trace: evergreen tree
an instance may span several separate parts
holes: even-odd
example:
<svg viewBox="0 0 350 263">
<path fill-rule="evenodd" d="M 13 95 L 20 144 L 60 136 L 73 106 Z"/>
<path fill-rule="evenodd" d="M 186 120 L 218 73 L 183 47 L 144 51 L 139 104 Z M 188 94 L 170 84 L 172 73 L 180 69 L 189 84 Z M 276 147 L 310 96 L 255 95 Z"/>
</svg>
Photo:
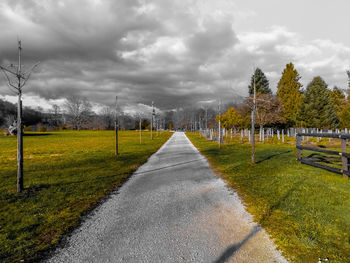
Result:
<svg viewBox="0 0 350 263">
<path fill-rule="evenodd" d="M 248 86 L 249 90 L 249 95 L 252 95 L 254 91 L 254 79 L 255 77 L 256 92 L 262 94 L 270 94 L 272 93 L 269 87 L 269 82 L 262 70 L 258 68 L 257 67 L 254 73 L 251 78 L 251 84 Z"/>
<path fill-rule="evenodd" d="M 339 114 L 339 116 L 340 124 L 341 128 L 350 128 L 350 104 L 347 104 L 342 110 Z"/>
<path fill-rule="evenodd" d="M 301 96 L 300 89 L 302 85 L 299 81 L 301 77 L 299 75 L 293 64 L 289 62 L 284 70 L 278 84 L 277 89 L 277 96 L 281 103 L 283 111 L 283 115 L 288 125 L 295 125 L 296 119 L 298 108 L 301 102 Z"/>
<path fill-rule="evenodd" d="M 330 101 L 328 105 L 326 107 L 326 113 L 325 126 L 331 128 L 331 129 L 335 129 L 339 127 L 339 119 L 337 111 L 332 101 Z"/>
<path fill-rule="evenodd" d="M 350 101 L 350 71 L 347 71 L 348 80 L 348 84 L 347 99 L 347 103 L 349 103 Z"/>
<path fill-rule="evenodd" d="M 330 95 L 330 91 L 327 89 L 327 85 L 323 79 L 318 76 L 313 79 L 308 85 L 299 108 L 297 119 L 304 126 L 316 128 L 322 128 L 326 127 L 331 128 L 336 128 L 339 122 L 337 117 L 336 110 L 333 103 Z"/>
<path fill-rule="evenodd" d="M 338 115 L 346 105 L 346 101 L 344 93 L 336 86 L 335 85 L 332 91 L 330 91 L 330 97 L 332 101 L 337 112 Z"/>
</svg>

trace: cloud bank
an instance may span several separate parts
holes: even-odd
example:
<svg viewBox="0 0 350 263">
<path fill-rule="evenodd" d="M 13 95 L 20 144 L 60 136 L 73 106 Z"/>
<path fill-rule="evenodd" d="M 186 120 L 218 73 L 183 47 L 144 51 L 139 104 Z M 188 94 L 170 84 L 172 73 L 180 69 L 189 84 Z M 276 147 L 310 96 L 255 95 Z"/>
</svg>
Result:
<svg viewBox="0 0 350 263">
<path fill-rule="evenodd" d="M 48 100 L 58 100 L 74 95 L 84 96 L 93 102 L 106 105 L 112 105 L 117 94 L 123 107 L 133 112 L 140 105 L 150 105 L 152 100 L 159 109 L 167 109 L 198 104 L 221 99 L 227 102 L 248 95 L 247 86 L 254 67 L 259 67 L 267 74 L 273 92 L 286 63 L 293 62 L 302 77 L 301 81 L 306 85 L 315 75 L 322 75 L 328 84 L 346 88 L 347 82 L 345 71 L 350 65 L 350 48 L 341 43 L 337 43 L 329 39 L 304 40 L 303 36 L 280 25 L 274 25 L 262 32 L 236 32 L 234 25 L 235 19 L 245 19 L 245 15 L 252 16 L 249 12 L 239 10 L 231 1 L 159 0 L 149 1 L 143 0 L 103 0 L 19 1 L 9 0 L 0 2 L 0 30 L 1 34 L 0 63 L 7 64 L 16 60 L 16 41 L 19 36 L 23 46 L 23 63 L 28 66 L 37 61 L 41 61 L 41 65 L 32 76 L 25 89 L 26 96 L 38 97 Z M 0 95 L 10 95 L 4 78 L 0 78 Z"/>
</svg>

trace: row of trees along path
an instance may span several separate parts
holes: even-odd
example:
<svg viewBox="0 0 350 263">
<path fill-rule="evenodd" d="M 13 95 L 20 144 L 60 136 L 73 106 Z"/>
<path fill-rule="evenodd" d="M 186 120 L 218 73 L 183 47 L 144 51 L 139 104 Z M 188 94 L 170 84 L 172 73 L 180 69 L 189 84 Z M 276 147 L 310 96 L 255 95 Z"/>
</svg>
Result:
<svg viewBox="0 0 350 263">
<path fill-rule="evenodd" d="M 252 144 L 252 161 L 254 164 L 255 142 L 254 130 L 256 125 L 260 126 L 260 137 L 265 138 L 261 135 L 264 131 L 263 127 L 284 127 L 285 129 L 289 127 L 310 127 L 318 129 L 333 129 L 333 130 L 350 126 L 350 95 L 347 100 L 342 89 L 335 87 L 331 90 L 323 79 L 319 76 L 314 77 L 304 90 L 302 90 L 301 78 L 299 74 L 292 63 L 287 64 L 277 85 L 277 94 L 273 95 L 269 85 L 269 81 L 261 69 L 256 68 L 251 78 L 250 86 L 248 86 L 249 96 L 244 102 L 228 109 L 226 113 L 218 115 L 216 119 L 220 126 L 227 129 L 234 128 L 241 128 L 242 129 L 250 127 L 250 140 Z M 347 72 L 349 79 L 350 77 L 350 72 Z"/>
</svg>

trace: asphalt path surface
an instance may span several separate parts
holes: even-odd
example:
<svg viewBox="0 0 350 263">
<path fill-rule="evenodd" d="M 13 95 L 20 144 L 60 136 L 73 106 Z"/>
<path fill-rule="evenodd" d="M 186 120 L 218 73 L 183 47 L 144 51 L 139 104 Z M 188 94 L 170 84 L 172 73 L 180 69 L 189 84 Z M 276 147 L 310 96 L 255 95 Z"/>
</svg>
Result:
<svg viewBox="0 0 350 263">
<path fill-rule="evenodd" d="M 252 216 L 246 212 L 244 207 L 236 193 L 225 186 L 225 182 L 219 178 L 212 172 L 206 159 L 198 151 L 182 132 L 176 132 L 144 165 L 140 167 L 122 187 L 91 214 L 71 236 L 66 243 L 65 247 L 57 250 L 49 262 L 214 262 L 287 262 L 276 249 L 272 241 L 261 227 L 252 221 Z"/>
</svg>

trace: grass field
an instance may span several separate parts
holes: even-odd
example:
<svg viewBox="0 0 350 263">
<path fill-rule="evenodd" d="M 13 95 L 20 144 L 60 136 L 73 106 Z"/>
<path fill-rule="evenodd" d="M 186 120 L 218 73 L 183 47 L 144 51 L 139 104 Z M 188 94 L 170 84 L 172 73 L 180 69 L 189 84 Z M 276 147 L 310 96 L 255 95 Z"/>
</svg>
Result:
<svg viewBox="0 0 350 263">
<path fill-rule="evenodd" d="M 284 144 L 257 144 L 256 151 L 256 164 L 251 166 L 250 161 L 251 148 L 248 143 L 235 143 L 224 145 L 219 150 L 217 142 L 208 141 L 197 134 L 186 133 L 194 144 L 209 160 L 214 170 L 228 182 L 230 186 L 237 191 L 256 221 L 262 225 L 273 238 L 278 247 L 291 262 L 317 262 L 319 257 L 323 258 L 328 257 L 331 262 L 350 262 L 350 179 L 345 179 L 340 175 L 328 172 L 324 170 L 305 165 L 299 164 L 296 160 L 295 146 Z"/>
<path fill-rule="evenodd" d="M 16 138 L 0 136 L 0 262 L 16 262 L 24 258 L 26 262 L 41 257 L 46 250 L 56 244 L 63 237 L 79 224 L 81 217 L 124 180 L 168 139 L 171 134 L 167 132 L 162 132 L 151 141 L 149 132 L 143 132 L 143 144 L 139 145 L 139 133 L 134 131 L 120 131 L 120 155 L 117 159 L 114 154 L 114 131 L 66 131 L 64 132 L 40 133 L 32 133 L 24 137 L 24 179 L 25 191 L 19 195 L 16 192 Z"/>
</svg>

